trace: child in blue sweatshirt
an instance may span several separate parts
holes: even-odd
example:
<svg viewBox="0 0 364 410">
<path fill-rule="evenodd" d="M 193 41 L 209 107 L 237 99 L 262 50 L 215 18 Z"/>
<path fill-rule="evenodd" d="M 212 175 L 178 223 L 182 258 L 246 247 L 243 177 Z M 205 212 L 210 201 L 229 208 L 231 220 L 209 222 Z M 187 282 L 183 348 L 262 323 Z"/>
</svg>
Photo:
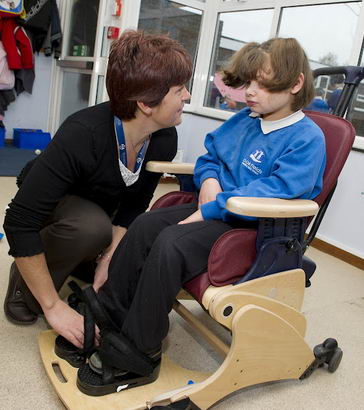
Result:
<svg viewBox="0 0 364 410">
<path fill-rule="evenodd" d="M 224 233 L 237 227 L 250 226 L 257 222 L 233 214 L 225 209 L 226 200 L 232 196 L 248 196 L 286 198 L 314 198 L 320 193 L 325 165 L 325 145 L 323 133 L 301 110 L 312 100 L 314 91 L 311 71 L 304 51 L 295 39 L 276 38 L 261 44 L 249 43 L 236 53 L 224 72 L 224 80 L 227 85 L 238 88 L 245 85 L 247 107 L 227 121 L 216 130 L 207 135 L 205 145 L 208 152 L 197 160 L 195 171 L 195 183 L 199 191 L 198 203 L 190 204 L 155 210 L 141 215 L 132 224 L 113 255 L 109 268 L 108 279 L 99 290 L 96 298 L 114 322 L 118 339 L 126 346 L 134 346 L 142 357 L 152 357 L 153 369 L 158 367 L 162 340 L 166 337 L 169 325 L 168 316 L 175 298 L 183 284 L 207 270 L 207 263 L 210 250 L 217 238 Z M 92 391 L 93 386 L 87 382 L 90 373 L 99 378 L 103 394 L 111 393 L 123 379 L 120 370 L 131 371 L 130 365 L 121 358 L 118 364 L 107 359 L 106 349 L 102 349 L 79 373 L 79 383 L 86 393 Z M 108 363 L 109 379 L 102 378 L 100 360 Z"/>
</svg>

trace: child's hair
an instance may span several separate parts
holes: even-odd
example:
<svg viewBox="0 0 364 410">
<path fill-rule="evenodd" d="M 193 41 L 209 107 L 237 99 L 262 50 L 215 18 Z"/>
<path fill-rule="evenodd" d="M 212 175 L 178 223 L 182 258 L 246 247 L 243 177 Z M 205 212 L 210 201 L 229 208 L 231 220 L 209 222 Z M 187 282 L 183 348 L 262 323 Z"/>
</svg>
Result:
<svg viewBox="0 0 364 410">
<path fill-rule="evenodd" d="M 338 74 L 330 76 L 330 84 L 333 86 L 340 85 L 344 83 L 344 79 L 345 79 L 343 74 Z"/>
<path fill-rule="evenodd" d="M 272 93 L 286 90 L 295 85 L 300 74 L 303 73 L 304 77 L 304 83 L 300 91 L 294 95 L 294 99 L 291 107 L 294 112 L 303 108 L 309 104 L 314 96 L 314 92 L 313 77 L 306 54 L 296 39 L 292 38 L 274 38 L 260 44 L 254 42 L 248 43 L 241 49 L 234 54 L 227 66 L 223 71 L 223 80 L 226 85 L 236 88 L 243 86 L 252 80 L 256 80 L 265 88 Z"/>
<path fill-rule="evenodd" d="M 190 78 L 192 73 L 192 64 L 190 56 L 184 47 L 179 43 L 166 35 L 159 35 L 149 34 L 142 31 L 126 30 L 119 39 L 113 42 L 110 53 L 106 79 L 106 85 L 113 111 L 120 119 L 127 120 L 134 118 L 137 108 L 137 101 L 141 101 L 152 108 L 159 104 L 172 86 L 184 85 Z"/>
</svg>

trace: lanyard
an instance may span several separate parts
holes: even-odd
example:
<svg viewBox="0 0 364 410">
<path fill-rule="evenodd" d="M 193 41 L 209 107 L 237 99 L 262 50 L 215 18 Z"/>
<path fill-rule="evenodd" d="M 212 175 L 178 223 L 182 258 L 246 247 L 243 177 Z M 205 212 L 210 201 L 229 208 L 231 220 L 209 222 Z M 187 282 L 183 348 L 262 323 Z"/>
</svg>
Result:
<svg viewBox="0 0 364 410">
<path fill-rule="evenodd" d="M 120 161 L 127 167 L 127 156 L 125 140 L 125 136 L 123 128 L 122 121 L 118 117 L 114 116 L 114 126 L 119 146 Z M 147 139 L 141 148 L 138 153 L 135 164 L 134 173 L 139 169 L 142 162 L 144 158 L 147 147 Z"/>
</svg>

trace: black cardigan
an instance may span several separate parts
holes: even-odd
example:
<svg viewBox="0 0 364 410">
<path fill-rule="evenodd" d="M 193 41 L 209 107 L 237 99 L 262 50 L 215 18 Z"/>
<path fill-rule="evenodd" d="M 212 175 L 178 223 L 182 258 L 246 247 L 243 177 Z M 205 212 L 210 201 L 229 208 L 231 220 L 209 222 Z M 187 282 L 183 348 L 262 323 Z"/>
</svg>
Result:
<svg viewBox="0 0 364 410">
<path fill-rule="evenodd" d="M 152 173 L 145 170 L 146 163 L 150 160 L 170 161 L 175 157 L 177 146 L 177 133 L 174 127 L 160 130 L 152 134 L 138 181 L 127 188 L 121 176 L 118 161 L 118 154 L 112 114 L 109 103 L 103 103 L 78 112 L 67 118 L 43 153 L 38 157 L 25 177 L 19 190 L 7 209 L 4 227 L 10 247 L 9 254 L 15 257 L 32 256 L 43 252 L 43 246 L 39 232 L 62 197 L 68 194 L 79 196 L 97 203 L 113 220 L 113 224 L 126 227 L 140 214 L 147 209 L 161 174 Z"/>
</svg>

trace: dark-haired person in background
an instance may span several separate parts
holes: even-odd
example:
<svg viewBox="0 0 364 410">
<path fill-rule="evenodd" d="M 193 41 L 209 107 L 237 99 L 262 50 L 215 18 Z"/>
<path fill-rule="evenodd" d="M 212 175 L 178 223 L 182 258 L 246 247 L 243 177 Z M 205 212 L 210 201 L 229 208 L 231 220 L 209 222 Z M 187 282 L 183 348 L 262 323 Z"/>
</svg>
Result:
<svg viewBox="0 0 364 410">
<path fill-rule="evenodd" d="M 333 91 L 328 99 L 329 113 L 333 113 L 336 107 L 341 95 L 344 85 L 344 76 L 341 74 L 336 74 L 338 75 L 333 75 L 330 79 L 330 83 L 333 87 Z"/>
<path fill-rule="evenodd" d="M 109 262 L 114 251 L 133 220 L 147 209 L 161 175 L 146 172 L 145 165 L 150 160 L 172 160 L 176 153 L 177 143 L 177 134 L 174 126 L 180 124 L 184 103 L 191 97 L 184 84 L 190 79 L 192 71 L 191 59 L 186 51 L 180 44 L 166 36 L 152 35 L 130 30 L 124 33 L 121 38 L 113 43 L 110 54 L 106 80 L 110 101 L 79 111 L 66 119 L 47 148 L 23 174 L 21 186 L 6 213 L 4 227 L 10 247 L 9 254 L 15 258 L 10 271 L 9 284 L 4 304 L 5 314 L 10 321 L 19 324 L 30 324 L 36 321 L 37 315 L 43 312 L 49 324 L 61 335 L 78 347 L 82 347 L 84 339 L 83 317 L 60 299 L 58 291 L 69 275 L 78 271 L 85 274 L 88 266 L 94 267 L 90 274 L 96 291 L 107 279 Z"/>
<path fill-rule="evenodd" d="M 325 101 L 324 96 L 324 90 L 321 88 L 315 88 L 315 95 L 311 102 L 305 109 L 310 110 L 321 112 L 327 112 L 329 111 L 329 107 L 327 102 Z"/>
</svg>

